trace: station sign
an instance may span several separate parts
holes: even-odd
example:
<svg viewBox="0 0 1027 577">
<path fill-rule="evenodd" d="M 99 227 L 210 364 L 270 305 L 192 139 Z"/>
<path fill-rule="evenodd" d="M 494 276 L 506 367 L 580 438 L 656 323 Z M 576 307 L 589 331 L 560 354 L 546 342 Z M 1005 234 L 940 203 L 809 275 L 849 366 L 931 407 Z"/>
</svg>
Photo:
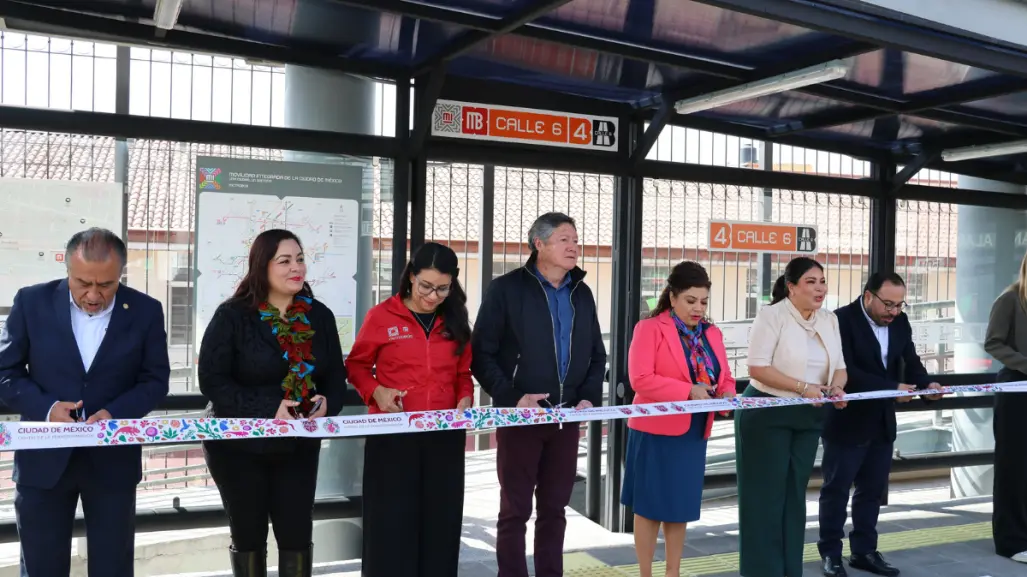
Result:
<svg viewBox="0 0 1027 577">
<path fill-rule="evenodd" d="M 616 152 L 618 148 L 618 122 L 616 118 L 500 106 L 477 104 L 445 100 L 438 100 L 432 118 L 432 136 L 501 142 L 513 142 L 525 144 Z"/>
<path fill-rule="evenodd" d="M 750 252 L 800 254 L 813 254 L 817 252 L 817 230 L 815 226 L 757 222 L 717 221 L 710 221 L 709 230 L 709 250 L 723 252 Z"/>
</svg>

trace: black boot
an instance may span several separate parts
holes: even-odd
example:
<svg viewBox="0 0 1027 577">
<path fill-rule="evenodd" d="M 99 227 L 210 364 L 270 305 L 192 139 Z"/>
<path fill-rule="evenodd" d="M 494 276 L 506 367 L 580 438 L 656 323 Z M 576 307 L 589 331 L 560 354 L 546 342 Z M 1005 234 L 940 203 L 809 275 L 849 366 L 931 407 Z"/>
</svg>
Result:
<svg viewBox="0 0 1027 577">
<path fill-rule="evenodd" d="M 266 550 L 260 551 L 237 551 L 234 547 L 230 547 L 231 564 L 234 577 L 267 577 L 266 560 Z"/>
<path fill-rule="evenodd" d="M 279 560 L 278 577 L 311 577 L 312 573 L 312 546 L 304 550 L 279 550 Z"/>
</svg>

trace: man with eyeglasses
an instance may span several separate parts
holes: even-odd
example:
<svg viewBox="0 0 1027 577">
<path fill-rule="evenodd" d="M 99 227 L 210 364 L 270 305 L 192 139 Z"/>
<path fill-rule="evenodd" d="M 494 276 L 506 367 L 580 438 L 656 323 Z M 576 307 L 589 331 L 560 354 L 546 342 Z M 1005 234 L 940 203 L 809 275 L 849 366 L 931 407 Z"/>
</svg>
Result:
<svg viewBox="0 0 1027 577">
<path fill-rule="evenodd" d="M 476 319 L 472 340 L 472 372 L 499 407 L 541 408 L 560 407 L 583 409 L 601 405 L 606 364 L 606 352 L 592 292 L 584 281 L 585 271 L 578 267 L 579 242 L 574 219 L 562 213 L 550 213 L 540 216 L 527 232 L 531 255 L 524 266 L 493 280 L 488 289 Z M 578 423 L 508 427 L 497 429 L 497 470 L 501 491 L 496 544 L 498 577 L 528 577 L 525 536 L 534 498 L 537 503 L 534 543 L 535 577 L 559 577 L 563 575 L 563 546 L 566 526 L 565 509 L 569 503 L 575 481 L 580 431 Z"/>
<path fill-rule="evenodd" d="M 899 570 L 887 563 L 877 549 L 877 521 L 888 482 L 896 433 L 895 402 L 909 402 L 911 396 L 894 399 L 865 400 L 851 403 L 842 411 L 829 407 L 822 436 L 824 448 L 822 467 L 824 480 L 819 501 L 820 538 L 818 543 L 824 577 L 846 576 L 846 570 L 842 563 L 842 546 L 850 489 L 855 485 L 852 501 L 852 530 L 849 534 L 851 555 L 848 563 L 853 568 L 888 577 L 898 576 Z M 915 349 L 910 322 L 904 313 L 906 289 L 903 279 L 896 273 L 874 273 L 869 279 L 862 296 L 854 302 L 836 311 L 848 374 L 847 393 L 893 390 L 909 391 L 940 388 L 939 384 L 932 382 Z M 941 395 L 927 395 L 926 400 L 936 400 Z"/>
</svg>

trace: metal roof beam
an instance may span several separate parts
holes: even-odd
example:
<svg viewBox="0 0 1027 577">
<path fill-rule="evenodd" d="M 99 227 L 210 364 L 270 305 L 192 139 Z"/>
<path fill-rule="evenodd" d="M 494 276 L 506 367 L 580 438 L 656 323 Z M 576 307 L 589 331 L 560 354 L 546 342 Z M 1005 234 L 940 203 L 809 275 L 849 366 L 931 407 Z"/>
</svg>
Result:
<svg viewBox="0 0 1027 577">
<path fill-rule="evenodd" d="M 685 68 L 714 76 L 737 80 L 740 74 L 752 70 L 750 66 L 713 59 L 699 55 L 691 55 L 681 52 L 646 47 L 626 40 L 622 41 L 565 31 L 535 23 L 528 23 L 507 32 L 527 38 L 560 44 L 570 47 L 596 51 L 651 63 Z M 437 22 L 453 24 L 493 34 L 501 27 L 502 20 L 496 18 L 454 9 L 399 0 L 331 0 L 338 3 L 370 10 L 383 11 Z"/>
<path fill-rule="evenodd" d="M 872 146 L 851 141 L 817 138 L 801 135 L 795 135 L 772 140 L 776 144 L 813 149 L 845 155 L 861 159 L 876 161 L 889 157 L 892 153 L 886 148 Z M 714 119 L 698 114 L 692 115 L 676 115 L 668 121 L 669 125 L 723 134 L 756 141 L 766 141 L 766 132 L 763 128 Z"/>
<path fill-rule="evenodd" d="M 719 78 L 697 83 L 693 80 L 686 81 L 679 87 L 669 88 L 661 95 L 640 103 L 639 109 L 655 108 L 668 99 L 674 102 L 726 89 L 791 73 L 835 60 L 846 59 L 879 50 L 877 46 L 861 42 L 844 42 L 832 48 L 803 51 L 802 55 L 787 58 L 779 64 L 746 72 L 739 72 L 737 79 Z"/>
<path fill-rule="evenodd" d="M 238 57 L 333 70 L 375 78 L 397 78 L 406 70 L 400 66 L 346 57 L 310 48 L 300 48 L 257 42 L 218 35 L 193 32 L 178 29 L 158 32 L 153 25 L 82 12 L 30 4 L 9 0 L 0 0 L 0 18 L 5 19 L 9 27 L 25 22 L 32 31 L 52 33 L 56 30 L 68 36 L 84 36 L 113 42 Z"/>
<path fill-rule="evenodd" d="M 432 124 L 433 113 L 443 88 L 446 76 L 446 66 L 443 62 L 425 78 L 418 79 L 415 83 L 415 92 L 419 96 L 417 104 L 418 108 L 415 114 L 415 125 L 410 138 L 410 144 L 409 157 L 418 157 L 422 152 Z"/>
<path fill-rule="evenodd" d="M 472 30 L 465 32 L 438 50 L 436 54 L 415 65 L 413 75 L 418 75 L 426 73 L 451 60 L 471 50 L 477 45 L 490 39 L 513 31 L 571 1 L 572 0 L 536 0 L 525 8 L 498 21 L 493 29 L 485 31 L 481 30 Z"/>
<path fill-rule="evenodd" d="M 915 176 L 926 166 L 940 157 L 940 151 L 936 150 L 926 150 L 918 155 L 910 162 L 905 165 L 901 171 L 897 173 L 890 183 L 890 194 L 895 195 Z"/>
<path fill-rule="evenodd" d="M 658 110 L 639 141 L 631 158 L 631 165 L 635 167 L 639 166 L 643 160 L 645 160 L 670 119 L 674 115 L 673 100 L 665 100 Z"/>
<path fill-rule="evenodd" d="M 983 79 L 966 85 L 936 90 L 931 95 L 911 100 L 899 108 L 901 114 L 920 116 L 926 111 L 989 98 L 993 98 L 1027 91 L 1027 79 L 1017 79 L 997 85 L 992 79 Z M 797 121 L 779 125 L 769 130 L 774 135 L 792 134 L 811 130 L 822 130 L 842 125 L 873 120 L 893 115 L 891 112 L 862 108 L 851 108 L 840 110 L 830 110 L 808 116 Z"/>
<path fill-rule="evenodd" d="M 835 5 L 797 0 L 696 0 L 701 3 L 815 30 L 927 56 L 1016 76 L 1027 77 L 1027 51 L 1017 50 L 997 44 L 986 43 L 955 34 L 934 30 Z"/>
</svg>

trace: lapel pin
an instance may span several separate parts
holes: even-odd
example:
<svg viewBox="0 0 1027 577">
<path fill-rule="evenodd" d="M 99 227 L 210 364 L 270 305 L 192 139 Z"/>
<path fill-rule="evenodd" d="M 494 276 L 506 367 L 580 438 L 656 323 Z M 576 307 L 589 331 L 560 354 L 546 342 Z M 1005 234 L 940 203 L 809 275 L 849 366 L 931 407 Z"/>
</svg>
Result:
<svg viewBox="0 0 1027 577">
<path fill-rule="evenodd" d="M 123 307 L 125 310 L 129 309 L 129 306 L 126 302 L 124 305 L 123 303 Z"/>
</svg>

